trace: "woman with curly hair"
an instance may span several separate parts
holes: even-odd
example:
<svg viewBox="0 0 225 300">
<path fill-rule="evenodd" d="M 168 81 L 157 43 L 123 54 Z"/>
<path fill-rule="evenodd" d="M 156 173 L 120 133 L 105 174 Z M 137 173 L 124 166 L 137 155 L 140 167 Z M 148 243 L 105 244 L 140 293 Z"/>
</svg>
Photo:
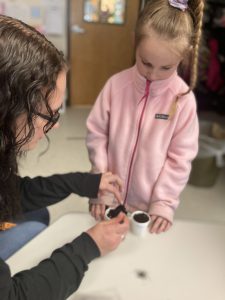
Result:
<svg viewBox="0 0 225 300">
<path fill-rule="evenodd" d="M 98 174 L 80 173 L 72 173 L 32 178 L 27 177 L 21 178 L 18 173 L 17 159 L 22 153 L 34 148 L 40 139 L 46 136 L 47 132 L 53 127 L 57 128 L 60 115 L 59 110 L 63 101 L 66 85 L 67 65 L 62 53 L 55 48 L 44 36 L 31 27 L 18 20 L 5 16 L 0 16 L 0 171 L 0 288 L 1 300 L 18 299 L 65 299 L 78 288 L 89 263 L 97 256 L 103 255 L 117 247 L 126 233 L 129 226 L 128 219 L 122 213 L 112 221 L 101 222 L 89 229 L 71 242 L 53 252 L 50 258 L 43 261 L 36 267 L 19 273 L 12 277 L 8 266 L 4 261 L 28 240 L 45 228 L 48 223 L 48 214 L 45 207 L 61 200 L 73 193 L 88 197 L 96 197 L 99 192 L 112 191 L 120 201 L 120 193 L 116 186 L 121 185 L 120 177 L 111 173 Z"/>
</svg>

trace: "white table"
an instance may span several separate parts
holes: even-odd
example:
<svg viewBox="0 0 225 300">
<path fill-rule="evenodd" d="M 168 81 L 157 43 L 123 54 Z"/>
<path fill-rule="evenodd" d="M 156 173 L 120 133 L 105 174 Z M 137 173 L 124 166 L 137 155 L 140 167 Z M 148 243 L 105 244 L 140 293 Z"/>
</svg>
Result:
<svg viewBox="0 0 225 300">
<path fill-rule="evenodd" d="M 192 222 L 177 221 L 169 232 L 158 235 L 149 234 L 143 238 L 137 237 L 129 233 L 118 249 L 104 257 L 98 258 L 92 262 L 78 291 L 68 299 L 73 300 L 225 300 L 225 226 Z M 13 274 L 26 268 L 30 268 L 49 255 L 56 248 L 71 240 L 80 233 L 94 224 L 94 220 L 87 214 L 73 213 L 62 217 L 11 257 L 8 261 Z"/>
</svg>

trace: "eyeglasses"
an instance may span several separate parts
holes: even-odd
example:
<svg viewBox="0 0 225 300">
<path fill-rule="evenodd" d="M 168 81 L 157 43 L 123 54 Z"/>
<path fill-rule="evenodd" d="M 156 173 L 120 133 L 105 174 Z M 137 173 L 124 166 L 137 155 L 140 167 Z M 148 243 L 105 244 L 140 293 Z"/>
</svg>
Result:
<svg viewBox="0 0 225 300">
<path fill-rule="evenodd" d="M 48 121 L 44 127 L 44 133 L 48 133 L 52 128 L 58 121 L 60 117 L 60 113 L 61 112 L 57 111 L 53 114 L 53 116 L 46 115 L 41 113 L 36 113 L 36 115 L 37 115 L 43 119 Z"/>
</svg>

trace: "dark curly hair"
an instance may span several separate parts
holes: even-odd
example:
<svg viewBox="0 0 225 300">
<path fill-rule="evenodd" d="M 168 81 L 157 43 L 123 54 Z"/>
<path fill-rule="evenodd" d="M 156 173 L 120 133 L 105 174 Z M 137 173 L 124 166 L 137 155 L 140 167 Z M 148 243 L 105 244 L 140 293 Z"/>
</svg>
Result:
<svg viewBox="0 0 225 300">
<path fill-rule="evenodd" d="M 40 33 L 33 28 L 21 21 L 0 14 L 0 222 L 9 220 L 16 216 L 20 209 L 20 198 L 16 179 L 18 171 L 17 158 L 21 153 L 21 147 L 27 143 L 33 136 L 35 131 L 33 122 L 36 115 L 41 106 L 45 105 L 50 116 L 54 114 L 48 103 L 50 96 L 56 87 L 56 81 L 60 72 L 67 69 L 67 65 L 62 52 L 58 51 L 55 46 Z M 26 136 L 19 139 L 16 136 L 16 119 L 22 114 L 26 115 Z"/>
</svg>

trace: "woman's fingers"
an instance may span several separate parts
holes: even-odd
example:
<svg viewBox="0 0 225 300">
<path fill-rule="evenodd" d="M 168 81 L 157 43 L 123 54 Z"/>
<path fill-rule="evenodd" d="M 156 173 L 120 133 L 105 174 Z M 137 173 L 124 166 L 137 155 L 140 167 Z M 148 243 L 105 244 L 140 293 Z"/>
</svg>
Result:
<svg viewBox="0 0 225 300">
<path fill-rule="evenodd" d="M 107 172 L 106 174 L 105 172 L 106 179 L 107 177 L 108 182 L 112 184 L 112 183 L 118 185 L 118 187 L 122 188 L 123 184 L 123 182 L 121 178 L 117 175 L 115 174 L 110 173 L 112 172 Z"/>
<path fill-rule="evenodd" d="M 109 192 L 113 194 L 120 204 L 121 202 L 122 204 L 122 198 L 121 194 L 122 186 L 122 181 L 119 176 L 111 173 L 112 172 L 108 172 L 103 174 L 100 182 L 99 189 L 100 194 L 104 194 L 104 192 Z"/>
</svg>

